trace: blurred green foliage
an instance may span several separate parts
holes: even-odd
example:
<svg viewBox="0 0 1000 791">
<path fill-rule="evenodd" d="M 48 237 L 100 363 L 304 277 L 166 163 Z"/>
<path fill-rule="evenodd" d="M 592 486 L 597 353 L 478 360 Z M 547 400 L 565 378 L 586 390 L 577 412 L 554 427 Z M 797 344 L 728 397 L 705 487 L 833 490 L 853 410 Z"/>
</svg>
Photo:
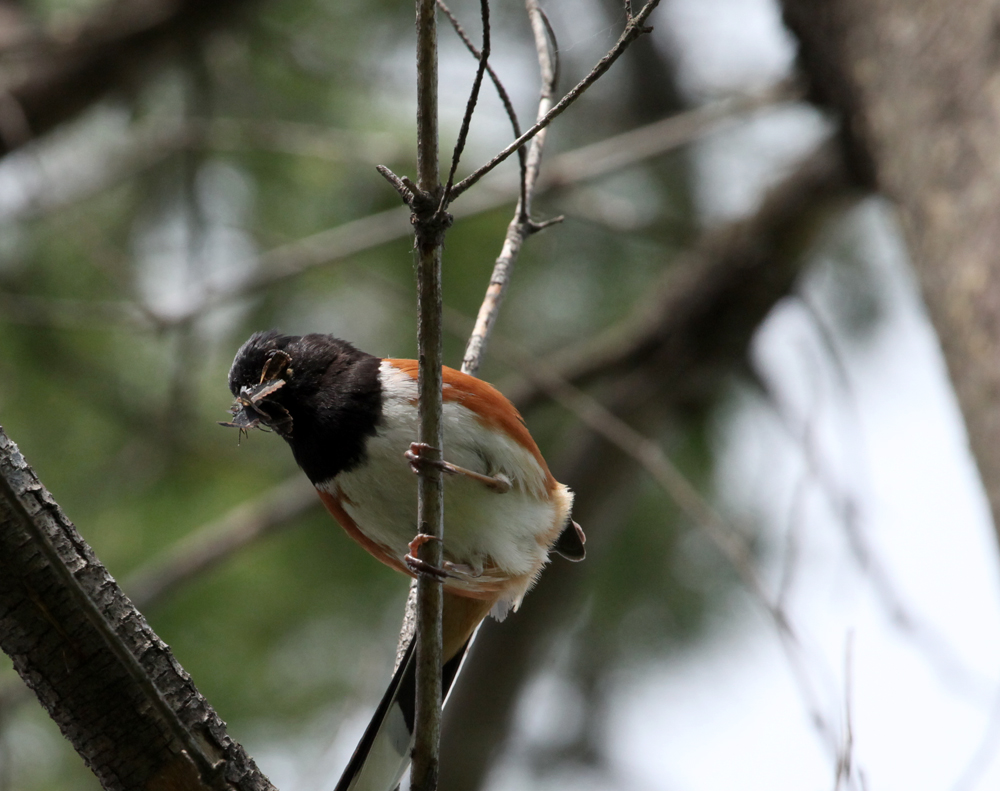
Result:
<svg viewBox="0 0 1000 791">
<path fill-rule="evenodd" d="M 78 190 L 71 175 L 47 174 L 49 190 L 68 199 L 60 208 L 0 218 L 0 287 L 11 310 L 0 310 L 0 421 L 109 569 L 120 580 L 194 530 L 297 472 L 290 454 L 278 437 L 257 434 L 243 440 L 219 426 L 231 401 L 225 378 L 233 352 L 252 330 L 276 326 L 287 332 L 332 331 L 379 355 L 411 356 L 415 350 L 410 241 L 398 240 L 172 326 L 168 318 L 215 288 L 248 277 L 256 253 L 397 205 L 397 197 L 374 171 L 375 161 L 412 174 L 413 127 L 407 61 L 412 45 L 412 4 L 400 1 L 288 0 L 258 4 L 245 21 L 216 35 L 147 84 L 129 105 L 104 103 L 30 153 L 41 170 L 68 158 L 85 162 L 138 140 L 144 130 L 201 122 L 239 131 L 218 144 L 167 147 L 143 167 L 116 174 L 115 156 L 106 157 L 101 190 Z M 239 739 L 264 745 L 263 732 L 286 737 L 363 687 L 371 695 L 387 674 L 407 583 L 354 546 L 317 508 L 290 528 L 243 551 L 145 614 Z M 541 354 L 580 340 L 626 316 L 693 233 L 685 160 L 680 153 L 585 186 L 548 194 L 536 204 L 539 217 L 567 214 L 567 221 L 526 244 L 497 330 Z M 711 592 L 675 574 L 684 526 L 660 490 L 638 480 L 619 503 L 623 526 L 581 570 L 594 592 L 584 640 L 606 646 L 601 662 L 661 652 L 699 633 Z M 96 783 L 30 703 L 6 714 L 0 789 L 94 788 Z M 470 316 L 476 313 L 513 206 L 459 222 L 448 236 L 444 270 L 446 302 Z M 630 67 L 625 63 L 551 130 L 550 154 L 620 131 L 628 124 Z M 497 9 L 493 43 L 499 70 L 528 56 L 510 79 L 523 118 L 531 118 L 535 85 L 518 83 L 532 73 L 524 21 L 510 9 Z M 548 406 L 526 416 L 547 457 L 556 458 L 581 429 L 564 411 Z M 586 5 L 594 33 L 563 53 L 566 85 L 587 70 L 610 36 L 603 5 Z M 711 467 L 700 419 L 679 427 L 682 464 L 700 481 Z M 87 15 L 97 2 L 32 2 L 42 24 Z M 447 75 L 463 68 L 457 95 L 466 90 L 475 65 L 452 42 L 443 47 Z M 507 131 L 474 121 L 469 165 Z M 135 302 L 161 314 L 162 328 L 131 320 Z M 481 373 L 496 382 L 512 372 L 490 358 Z M 446 358 L 457 367 L 465 339 L 448 337 Z M 477 4 L 464 2 L 454 8 L 477 31 Z M 441 151 L 448 152 L 455 125 L 445 123 Z M 2 665 L 0 684 L 17 684 L 7 663 Z M 360 657 L 380 657 L 371 667 L 358 668 Z M 618 206 L 617 214 L 600 216 L 601 206 Z M 497 104 L 488 85 L 482 103 Z"/>
</svg>

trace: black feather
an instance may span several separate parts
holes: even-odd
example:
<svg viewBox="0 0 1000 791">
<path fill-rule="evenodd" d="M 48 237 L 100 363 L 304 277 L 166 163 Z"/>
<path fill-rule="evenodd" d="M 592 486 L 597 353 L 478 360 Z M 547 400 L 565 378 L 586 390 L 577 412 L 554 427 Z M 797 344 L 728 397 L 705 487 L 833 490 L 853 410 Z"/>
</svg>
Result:
<svg viewBox="0 0 1000 791">
<path fill-rule="evenodd" d="M 279 373 L 285 384 L 257 404 L 261 424 L 276 430 L 288 442 L 299 465 L 310 479 L 318 484 L 363 462 L 366 437 L 374 435 L 381 416 L 382 396 L 379 374 L 380 359 L 357 349 L 349 343 L 329 335 L 284 336 L 272 330 L 255 334 L 238 350 L 229 374 L 229 386 L 234 396 L 259 386 L 268 373 Z M 272 362 L 278 352 L 282 352 L 280 366 Z"/>
</svg>

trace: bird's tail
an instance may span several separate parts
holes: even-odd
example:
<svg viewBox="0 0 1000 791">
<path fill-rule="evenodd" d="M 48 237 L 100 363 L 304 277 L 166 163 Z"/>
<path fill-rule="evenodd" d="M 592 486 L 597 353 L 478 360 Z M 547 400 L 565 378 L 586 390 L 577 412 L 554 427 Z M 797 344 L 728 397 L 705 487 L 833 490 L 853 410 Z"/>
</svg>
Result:
<svg viewBox="0 0 1000 791">
<path fill-rule="evenodd" d="M 410 762 L 414 731 L 416 662 L 414 640 L 411 640 L 366 730 L 334 791 L 394 791 Z M 447 696 L 466 656 L 475 631 L 493 603 L 461 597 L 444 591 L 444 663 L 442 669 L 442 695 Z"/>
</svg>

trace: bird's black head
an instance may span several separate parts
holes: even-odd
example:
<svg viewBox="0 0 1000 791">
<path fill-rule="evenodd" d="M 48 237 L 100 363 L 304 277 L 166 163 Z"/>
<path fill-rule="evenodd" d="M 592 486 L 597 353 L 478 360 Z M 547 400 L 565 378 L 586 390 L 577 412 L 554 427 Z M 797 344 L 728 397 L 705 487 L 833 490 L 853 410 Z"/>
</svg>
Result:
<svg viewBox="0 0 1000 791">
<path fill-rule="evenodd" d="M 238 351 L 229 373 L 229 387 L 235 398 L 232 421 L 221 424 L 245 431 L 261 427 L 270 428 L 288 441 L 299 464 L 314 482 L 324 481 L 362 461 L 365 437 L 374 433 L 381 411 L 381 388 L 378 375 L 379 359 L 360 351 L 345 341 L 326 335 L 285 336 L 273 331 L 255 333 Z"/>
</svg>

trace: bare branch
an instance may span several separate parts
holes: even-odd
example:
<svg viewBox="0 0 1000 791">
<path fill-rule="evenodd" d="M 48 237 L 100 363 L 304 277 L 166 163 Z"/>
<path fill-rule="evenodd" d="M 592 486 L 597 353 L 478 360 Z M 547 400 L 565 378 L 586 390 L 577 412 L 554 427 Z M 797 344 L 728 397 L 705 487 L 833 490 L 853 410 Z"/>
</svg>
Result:
<svg viewBox="0 0 1000 791">
<path fill-rule="evenodd" d="M 551 111 L 559 73 L 558 50 L 554 32 L 544 12 L 535 0 L 525 0 L 530 20 L 538 58 L 541 81 L 541 87 L 537 118 L 543 118 Z M 534 232 L 530 226 L 531 202 L 535 186 L 538 180 L 547 129 L 542 129 L 534 136 L 526 159 L 525 172 L 522 178 L 520 198 L 515 217 L 527 233 Z"/>
<path fill-rule="evenodd" d="M 498 95 L 510 120 L 515 138 L 521 135 L 520 123 L 508 93 L 493 68 L 487 62 L 486 69 L 494 85 Z M 475 58 L 480 59 L 480 53 L 447 5 L 441 0 L 437 0 L 437 5 L 447 17 L 458 35 Z M 523 147 L 518 150 L 519 162 L 523 183 L 526 155 Z"/>
<path fill-rule="evenodd" d="M 13 85 L 5 86 L 0 114 L 0 155 L 5 154 L 76 116 L 96 101 L 115 91 L 134 90 L 137 78 L 144 77 L 178 53 L 182 42 L 200 39 L 220 26 L 237 18 L 251 4 L 246 0 L 223 0 L 207 3 L 194 0 L 155 0 L 144 3 L 104 3 L 69 41 L 41 41 L 32 45 L 24 74 Z"/>
<path fill-rule="evenodd" d="M 649 15 L 658 4 L 660 0 L 649 0 L 638 15 L 628 20 L 625 30 L 614 47 L 595 66 L 592 71 L 558 102 L 545 116 L 491 160 L 457 184 L 452 192 L 452 201 L 456 198 L 506 159 L 520 147 L 548 125 L 583 94 L 593 83 L 603 75 L 637 37 L 651 30 L 643 25 Z"/>
<path fill-rule="evenodd" d="M 479 64 L 464 114 L 460 130 L 455 146 L 450 170 L 446 185 L 441 198 L 442 207 L 447 205 L 457 169 L 465 146 L 471 121 L 477 102 L 484 74 L 487 66 L 491 48 L 490 33 L 489 6 L 488 0 L 481 0 L 481 13 L 483 32 L 483 44 L 479 59 Z"/>
<path fill-rule="evenodd" d="M 388 168 L 382 165 L 377 165 L 376 169 L 396 191 L 402 200 L 407 206 L 411 205 L 414 199 L 414 193 L 407 185 L 402 178 L 399 177 Z"/>
</svg>

